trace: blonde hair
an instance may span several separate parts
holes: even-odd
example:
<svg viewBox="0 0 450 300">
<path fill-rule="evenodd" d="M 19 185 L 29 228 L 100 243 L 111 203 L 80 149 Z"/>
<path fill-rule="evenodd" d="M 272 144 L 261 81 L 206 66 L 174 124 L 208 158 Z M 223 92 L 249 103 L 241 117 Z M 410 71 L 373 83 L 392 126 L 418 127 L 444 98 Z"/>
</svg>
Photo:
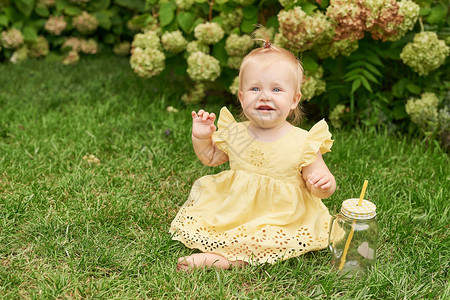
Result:
<svg viewBox="0 0 450 300">
<path fill-rule="evenodd" d="M 239 71 L 239 91 L 241 91 L 242 86 L 242 82 L 247 66 L 253 64 L 257 64 L 263 67 L 269 66 L 275 64 L 282 64 L 292 74 L 293 78 L 297 84 L 296 85 L 295 96 L 301 91 L 301 85 L 303 77 L 303 68 L 298 58 L 292 53 L 286 49 L 273 46 L 270 42 L 267 32 L 262 29 L 258 29 L 258 31 L 264 38 L 256 38 L 255 40 L 263 41 L 262 47 L 253 50 L 243 58 Z M 287 119 L 291 124 L 297 125 L 301 119 L 302 115 L 301 109 L 298 104 L 297 107 L 290 112 Z"/>
</svg>

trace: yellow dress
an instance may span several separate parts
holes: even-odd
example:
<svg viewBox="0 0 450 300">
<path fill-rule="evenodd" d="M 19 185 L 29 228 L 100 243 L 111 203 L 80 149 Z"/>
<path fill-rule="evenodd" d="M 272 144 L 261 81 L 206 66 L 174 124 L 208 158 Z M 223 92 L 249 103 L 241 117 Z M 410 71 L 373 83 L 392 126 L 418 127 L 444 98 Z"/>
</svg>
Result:
<svg viewBox="0 0 450 300">
<path fill-rule="evenodd" d="M 286 135 L 273 142 L 261 142 L 251 138 L 247 130 L 248 122 L 237 123 L 227 108 L 222 108 L 218 122 L 218 129 L 213 136 L 214 143 L 229 156 L 230 169 L 215 175 L 207 175 L 197 180 L 193 185 L 188 201 L 184 204 L 171 224 L 170 232 L 175 240 L 180 241 L 188 247 L 219 254 L 231 261 L 240 260 L 253 264 L 264 263 L 272 263 L 300 255 L 306 252 L 325 248 L 328 244 L 329 221 L 331 217 L 326 207 L 320 199 L 311 195 L 301 175 L 301 168 L 315 161 L 317 152 L 325 153 L 330 151 L 333 142 L 327 124 L 324 120 L 317 123 L 309 132 L 294 126 Z"/>
</svg>

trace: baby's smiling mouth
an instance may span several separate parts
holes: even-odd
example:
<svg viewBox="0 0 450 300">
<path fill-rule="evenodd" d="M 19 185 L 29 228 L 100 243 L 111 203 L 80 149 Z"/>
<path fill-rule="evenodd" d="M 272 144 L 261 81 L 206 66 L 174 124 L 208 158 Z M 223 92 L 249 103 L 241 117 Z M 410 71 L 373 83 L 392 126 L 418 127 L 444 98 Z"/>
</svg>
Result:
<svg viewBox="0 0 450 300">
<path fill-rule="evenodd" d="M 273 108 L 269 106 L 264 105 L 262 106 L 257 107 L 257 110 L 262 111 L 270 111 L 274 110 Z"/>
</svg>

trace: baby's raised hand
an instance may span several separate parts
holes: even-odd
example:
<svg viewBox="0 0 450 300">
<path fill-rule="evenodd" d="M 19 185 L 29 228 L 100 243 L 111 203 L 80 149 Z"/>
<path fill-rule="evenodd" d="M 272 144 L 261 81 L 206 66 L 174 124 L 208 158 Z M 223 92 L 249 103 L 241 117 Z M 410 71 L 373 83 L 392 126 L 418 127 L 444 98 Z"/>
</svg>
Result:
<svg viewBox="0 0 450 300">
<path fill-rule="evenodd" d="M 324 190 L 326 190 L 332 187 L 332 185 L 333 175 L 329 172 L 322 170 L 318 170 L 314 171 L 308 175 L 307 179 L 310 184 L 315 187 Z"/>
<path fill-rule="evenodd" d="M 192 130 L 192 134 L 194 138 L 201 139 L 205 139 L 210 138 L 215 131 L 216 131 L 216 127 L 214 123 L 216 117 L 214 113 L 208 113 L 202 109 L 197 113 L 192 110 L 193 125 Z"/>
</svg>

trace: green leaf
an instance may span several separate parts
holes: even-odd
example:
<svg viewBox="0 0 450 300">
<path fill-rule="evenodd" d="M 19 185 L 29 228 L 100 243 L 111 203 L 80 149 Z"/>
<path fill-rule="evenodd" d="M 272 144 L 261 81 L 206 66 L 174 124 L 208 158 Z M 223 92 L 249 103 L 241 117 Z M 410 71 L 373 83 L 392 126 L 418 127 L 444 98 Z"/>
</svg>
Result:
<svg viewBox="0 0 450 300">
<path fill-rule="evenodd" d="M 213 47 L 212 55 L 217 59 L 219 60 L 221 66 L 227 66 L 227 62 L 228 56 L 225 49 L 225 43 L 226 45 L 225 39 L 222 39 L 222 40 L 215 44 Z"/>
<path fill-rule="evenodd" d="M 97 21 L 98 19 L 99 25 L 100 27 L 105 29 L 108 30 L 111 28 L 112 24 L 108 14 L 106 11 L 99 11 L 92 14 L 96 17 Z"/>
<path fill-rule="evenodd" d="M 303 11 L 307 13 L 308 15 L 312 13 L 316 8 L 317 10 L 317 6 L 313 4 L 306 2 L 302 3 L 300 5 Z"/>
<path fill-rule="evenodd" d="M 122 18 L 117 11 L 110 9 L 109 11 L 108 9 L 108 14 L 111 21 L 112 25 L 121 25 L 125 23 L 129 19 Z"/>
<path fill-rule="evenodd" d="M 98 26 L 99 26 L 104 29 L 108 30 L 111 28 L 112 24 L 107 11 L 100 11 L 93 13 L 98 22 Z"/>
<path fill-rule="evenodd" d="M 360 78 L 363 85 L 368 91 L 372 93 L 373 92 L 369 83 L 365 77 L 361 76 Z"/>
<path fill-rule="evenodd" d="M 366 57 L 367 60 L 372 63 L 376 65 L 383 66 L 384 66 L 380 59 L 377 55 L 373 53 L 369 53 Z"/>
<path fill-rule="evenodd" d="M 358 69 L 354 69 L 348 72 L 344 75 L 344 78 L 347 78 L 355 75 L 359 75 L 360 74 L 362 69 L 360 68 L 356 68 Z"/>
<path fill-rule="evenodd" d="M 193 29 L 194 28 L 198 25 L 203 23 L 206 21 L 202 18 L 198 17 L 195 21 L 193 25 Z"/>
<path fill-rule="evenodd" d="M 172 2 L 165 2 L 160 6 L 159 17 L 161 26 L 165 26 L 171 23 L 173 20 L 175 16 L 174 11 L 176 8 Z"/>
<path fill-rule="evenodd" d="M 392 112 L 394 119 L 398 120 L 406 118 L 408 115 L 406 111 L 404 102 L 402 101 L 401 101 L 393 106 Z"/>
<path fill-rule="evenodd" d="M 431 12 L 431 8 L 425 7 L 420 7 L 420 16 L 426 16 L 430 14 Z"/>
<path fill-rule="evenodd" d="M 184 32 L 188 34 L 192 32 L 194 23 L 196 18 L 197 17 L 193 14 L 189 12 L 180 12 L 177 16 L 177 21 L 179 25 Z"/>
<path fill-rule="evenodd" d="M 325 9 L 326 8 L 327 8 L 329 4 L 329 0 L 322 0 L 320 4 L 320 7 Z"/>
<path fill-rule="evenodd" d="M 410 81 L 406 78 L 402 78 L 396 83 L 392 86 L 392 94 L 397 98 L 403 98 L 406 87 L 406 86 L 409 82 Z"/>
<path fill-rule="evenodd" d="M 146 1 L 144 0 L 114 0 L 114 4 L 127 8 L 133 11 L 143 12 L 145 11 Z"/>
<path fill-rule="evenodd" d="M 375 76 L 368 71 L 364 69 L 363 68 L 362 72 L 365 77 L 369 80 L 377 84 L 379 84 L 379 82 L 375 77 Z"/>
<path fill-rule="evenodd" d="M 382 77 L 382 74 L 371 64 L 366 62 L 364 65 L 369 71 L 376 75 L 380 77 Z"/>
<path fill-rule="evenodd" d="M 258 8 L 256 6 L 252 5 L 243 8 L 243 13 L 244 19 L 255 19 L 253 18 L 257 17 L 258 12 Z"/>
<path fill-rule="evenodd" d="M 440 24 L 445 22 L 447 14 L 447 8 L 443 5 L 439 5 L 432 8 L 431 9 L 430 13 L 426 18 L 427 22 L 431 24 Z"/>
<path fill-rule="evenodd" d="M 242 23 L 241 24 L 241 31 L 245 33 L 249 33 L 253 32 L 253 31 L 256 27 L 257 23 L 257 19 L 250 19 L 252 20 L 247 19 L 243 19 Z"/>
<path fill-rule="evenodd" d="M 360 67 L 364 65 L 366 63 L 362 60 L 358 60 L 360 61 L 356 61 L 347 66 L 348 69 L 354 69 L 356 67 Z"/>
<path fill-rule="evenodd" d="M 351 90 L 351 94 L 353 94 L 361 85 L 361 83 L 360 79 L 356 79 L 358 80 L 353 81 Z"/>
<path fill-rule="evenodd" d="M 28 26 L 29 27 L 24 27 L 23 31 L 22 32 L 24 36 L 24 40 L 27 41 L 32 41 L 36 40 L 38 36 L 37 31 L 37 30 L 32 27 Z"/>
<path fill-rule="evenodd" d="M 70 0 L 56 0 L 56 9 L 59 11 L 61 11 L 66 7 L 70 5 L 71 5 L 69 1 Z"/>
<path fill-rule="evenodd" d="M 144 27 L 148 24 L 154 19 L 152 15 L 150 13 L 146 13 L 146 14 L 141 15 L 138 17 L 134 18 L 130 21 L 133 25 L 137 25 L 140 27 Z"/>
<path fill-rule="evenodd" d="M 96 1 L 92 1 L 88 2 L 87 7 L 88 10 L 93 12 L 100 11 L 107 9 L 110 5 L 111 4 L 111 0 L 94 0 Z M 133 2 L 132 0 L 131 2 Z"/>
<path fill-rule="evenodd" d="M 107 44 L 114 44 L 116 40 L 116 39 L 115 35 L 114 35 L 110 33 L 109 33 L 105 35 L 103 39 L 103 42 Z"/>
<path fill-rule="evenodd" d="M 279 24 L 277 16 L 274 16 L 270 17 L 267 21 L 265 26 L 268 28 L 272 28 L 277 29 L 279 28 Z"/>
<path fill-rule="evenodd" d="M 33 10 L 34 6 L 34 0 L 16 0 L 13 2 L 19 11 L 27 17 L 29 17 L 31 14 Z"/>
<path fill-rule="evenodd" d="M 302 61 L 302 65 L 303 65 L 305 71 L 313 72 L 316 71 L 319 65 L 313 58 L 309 57 L 304 57 Z"/>
<path fill-rule="evenodd" d="M 115 35 L 120 36 L 123 32 L 123 26 L 121 25 L 117 25 L 113 27 L 112 30 L 112 31 Z"/>
<path fill-rule="evenodd" d="M 360 78 L 362 76 L 359 74 L 354 74 L 356 75 L 352 75 L 345 78 L 344 81 L 347 82 L 353 81 Z"/>
<path fill-rule="evenodd" d="M 47 17 L 50 15 L 50 12 L 48 8 L 44 7 L 42 7 L 36 6 L 35 8 L 35 12 L 38 16 L 46 18 Z"/>
<path fill-rule="evenodd" d="M 77 6 L 72 5 L 70 6 L 66 6 L 64 9 L 65 14 L 67 14 L 69 16 L 76 16 L 81 14 L 82 13 L 82 9 L 81 8 Z"/>
<path fill-rule="evenodd" d="M 8 26 L 9 20 L 8 22 L 8 17 L 5 15 L 0 15 L 0 25 L 6 27 Z"/>
<path fill-rule="evenodd" d="M 411 93 L 416 94 L 417 94 L 417 95 L 421 93 L 421 88 L 418 86 L 412 83 L 410 83 L 406 85 L 406 87 Z"/>
</svg>

